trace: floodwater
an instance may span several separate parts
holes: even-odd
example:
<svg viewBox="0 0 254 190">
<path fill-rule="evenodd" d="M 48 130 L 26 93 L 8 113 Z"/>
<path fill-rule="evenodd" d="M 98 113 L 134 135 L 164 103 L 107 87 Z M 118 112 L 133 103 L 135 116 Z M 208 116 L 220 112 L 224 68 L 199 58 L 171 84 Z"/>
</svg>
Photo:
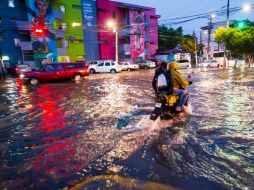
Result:
<svg viewBox="0 0 254 190">
<path fill-rule="evenodd" d="M 153 106 L 151 83 L 154 70 L 145 70 L 134 72 L 125 72 L 113 75 L 109 74 L 92 75 L 81 82 L 77 83 L 68 81 L 43 84 L 36 86 L 26 86 L 16 79 L 8 79 L 0 84 L 0 189 L 115 189 L 174 190 L 178 189 L 187 190 L 209 190 L 236 189 L 253 190 L 254 185 L 254 73 L 254 68 L 242 70 L 198 69 L 192 71 L 193 86 L 187 87 L 191 94 L 192 115 L 184 114 L 175 117 L 173 121 L 163 121 L 153 122 L 148 119 Z M 191 71 L 182 70 L 184 77 Z"/>
</svg>

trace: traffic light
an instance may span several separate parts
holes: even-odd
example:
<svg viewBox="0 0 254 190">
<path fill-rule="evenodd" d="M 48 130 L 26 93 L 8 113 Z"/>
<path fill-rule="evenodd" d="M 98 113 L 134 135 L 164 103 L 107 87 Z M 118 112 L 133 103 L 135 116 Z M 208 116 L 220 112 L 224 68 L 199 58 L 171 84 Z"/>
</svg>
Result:
<svg viewBox="0 0 254 190">
<path fill-rule="evenodd" d="M 237 27 L 240 29 L 244 29 L 246 27 L 246 23 L 244 21 L 240 21 L 239 23 L 238 21 Z"/>
<path fill-rule="evenodd" d="M 37 37 L 41 37 L 45 36 L 45 31 L 44 27 L 40 26 L 34 26 L 32 29 L 33 34 Z"/>
</svg>

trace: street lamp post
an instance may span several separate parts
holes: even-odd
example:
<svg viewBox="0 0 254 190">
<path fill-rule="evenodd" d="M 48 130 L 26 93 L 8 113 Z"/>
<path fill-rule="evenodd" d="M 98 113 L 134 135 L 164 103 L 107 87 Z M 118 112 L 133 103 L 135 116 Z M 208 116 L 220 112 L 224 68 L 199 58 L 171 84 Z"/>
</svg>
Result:
<svg viewBox="0 0 254 190">
<path fill-rule="evenodd" d="M 209 54 L 210 56 L 211 46 L 210 48 L 211 44 L 211 38 L 212 24 L 212 20 L 216 18 L 216 15 L 212 14 L 214 15 L 211 15 L 209 24 L 208 35 L 208 40 L 207 55 L 207 60 L 211 59 L 210 58 L 210 57 Z"/>
<path fill-rule="evenodd" d="M 229 28 L 230 26 L 229 14 L 230 12 L 229 7 L 230 9 L 230 0 L 228 0 L 227 3 L 227 17 L 226 24 L 226 28 Z M 223 67 L 225 70 L 226 66 L 226 62 L 227 58 L 226 55 L 227 51 L 226 48 L 227 44 L 225 42 L 224 52 L 224 56 Z"/>
<path fill-rule="evenodd" d="M 118 30 L 116 26 L 114 30 L 115 30 L 115 44 L 116 48 L 115 46 L 116 52 L 116 62 L 118 63 L 119 60 L 118 55 Z"/>
<path fill-rule="evenodd" d="M 117 64 L 119 60 L 118 53 L 118 31 L 119 33 L 117 25 L 112 21 L 109 21 L 107 24 L 109 28 L 112 28 L 114 33 L 115 33 L 115 52 L 116 56 L 115 56 Z"/>
</svg>

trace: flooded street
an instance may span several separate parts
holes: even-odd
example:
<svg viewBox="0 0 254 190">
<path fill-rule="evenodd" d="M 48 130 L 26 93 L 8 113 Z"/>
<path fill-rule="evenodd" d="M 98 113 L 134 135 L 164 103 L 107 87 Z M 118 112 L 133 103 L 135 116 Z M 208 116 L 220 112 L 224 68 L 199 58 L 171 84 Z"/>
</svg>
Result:
<svg viewBox="0 0 254 190">
<path fill-rule="evenodd" d="M 175 117 L 173 121 L 154 123 L 149 120 L 149 115 L 153 108 L 153 104 L 151 81 L 155 70 L 143 70 L 135 72 L 125 72 L 118 74 L 101 74 L 91 75 L 83 81 L 76 83 L 70 81 L 49 83 L 36 86 L 25 86 L 17 79 L 10 78 L 0 84 L 0 189 L 61 189 L 65 188 L 82 189 L 147 189 L 151 190 L 160 189 L 210 190 L 236 189 L 253 190 L 254 182 L 254 68 L 247 69 L 243 71 L 230 69 L 225 71 L 218 69 L 194 69 L 192 75 L 193 85 L 187 88 L 191 93 L 192 115 L 182 115 Z M 180 70 L 186 78 L 190 71 Z"/>
</svg>

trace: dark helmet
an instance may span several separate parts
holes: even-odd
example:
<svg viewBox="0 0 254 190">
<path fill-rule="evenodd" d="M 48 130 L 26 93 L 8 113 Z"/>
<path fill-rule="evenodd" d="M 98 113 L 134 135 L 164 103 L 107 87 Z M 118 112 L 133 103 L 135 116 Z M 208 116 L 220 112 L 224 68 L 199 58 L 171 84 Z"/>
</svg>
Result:
<svg viewBox="0 0 254 190">
<path fill-rule="evenodd" d="M 163 61 L 160 66 L 160 68 L 164 69 L 165 71 L 167 68 L 167 62 L 165 61 Z"/>
</svg>

